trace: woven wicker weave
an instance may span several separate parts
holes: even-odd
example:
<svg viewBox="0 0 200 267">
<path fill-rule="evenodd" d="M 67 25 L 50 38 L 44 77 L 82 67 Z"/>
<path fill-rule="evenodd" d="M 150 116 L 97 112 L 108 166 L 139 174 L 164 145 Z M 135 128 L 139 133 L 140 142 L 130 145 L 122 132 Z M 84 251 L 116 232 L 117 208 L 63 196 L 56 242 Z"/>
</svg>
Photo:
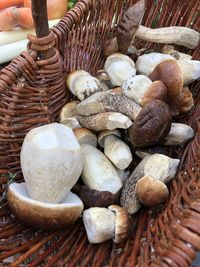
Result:
<svg viewBox="0 0 200 267">
<path fill-rule="evenodd" d="M 107 267 L 136 266 L 163 266 L 186 267 L 190 265 L 200 247 L 200 131 L 200 92 L 198 93 L 200 83 L 196 82 L 190 86 L 194 96 L 195 106 L 188 116 L 182 117 L 179 121 L 189 123 L 196 131 L 196 138 L 185 147 L 171 148 L 170 155 L 181 158 L 181 165 L 177 176 L 170 186 L 170 198 L 167 204 L 155 210 L 141 210 L 134 218 L 134 228 L 129 239 L 125 244 L 118 246 L 109 241 L 99 245 L 91 245 L 88 241 L 81 221 L 63 230 L 47 233 L 28 228 L 20 223 L 11 213 L 6 203 L 2 204 L 0 211 L 0 266 L 83 266 Z M 60 109 L 68 100 L 65 84 L 66 73 L 76 69 L 84 69 L 93 74 L 102 67 L 105 59 L 102 54 L 102 48 L 103 42 L 114 35 L 115 31 L 112 27 L 117 21 L 126 7 L 131 5 L 136 1 L 88 0 L 82 0 L 52 30 L 50 35 L 39 39 L 31 37 L 28 52 L 24 52 L 0 72 L 0 189 L 3 202 L 8 182 L 13 180 L 22 181 L 19 157 L 20 149 L 24 136 L 31 128 L 55 121 Z M 143 26 L 156 27 L 175 25 L 187 26 L 200 31 L 200 0 L 147 0 L 147 7 L 143 21 Z M 53 57 L 42 60 L 37 60 L 37 52 L 44 49 L 49 50 L 53 45 Z M 144 46 L 158 49 L 162 46 L 157 44 L 147 43 L 136 40 L 135 44 L 138 48 Z M 177 48 L 191 54 L 196 59 L 200 59 L 200 47 L 193 51 Z"/>
</svg>

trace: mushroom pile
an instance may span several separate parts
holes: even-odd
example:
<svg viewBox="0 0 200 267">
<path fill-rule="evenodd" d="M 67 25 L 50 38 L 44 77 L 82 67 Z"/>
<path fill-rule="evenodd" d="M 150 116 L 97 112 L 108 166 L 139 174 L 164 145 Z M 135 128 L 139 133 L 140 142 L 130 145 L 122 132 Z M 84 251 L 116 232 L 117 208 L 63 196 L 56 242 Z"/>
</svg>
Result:
<svg viewBox="0 0 200 267">
<path fill-rule="evenodd" d="M 171 44 L 181 45 L 193 49 L 197 47 L 200 41 L 200 34 L 188 28 L 180 27 L 172 27 L 156 29 L 149 29 L 140 25 L 144 14 L 145 6 L 144 0 L 141 0 L 126 10 L 119 23 L 116 33 L 116 37 L 106 42 L 103 50 L 105 58 L 104 68 L 97 71 L 94 76 L 85 70 L 76 70 L 68 74 L 66 84 L 75 99 L 62 107 L 59 118 L 59 123 L 54 123 L 33 129 L 26 135 L 21 152 L 21 165 L 25 183 L 21 184 L 11 184 L 8 191 L 8 201 L 13 212 L 23 221 L 36 227 L 44 227 L 44 221 L 49 220 L 49 229 L 61 227 L 73 222 L 82 216 L 89 242 L 98 243 L 111 239 L 116 243 L 124 242 L 128 237 L 133 225 L 131 215 L 135 214 L 143 205 L 151 208 L 163 203 L 167 200 L 169 195 L 168 184 L 176 175 L 180 160 L 168 157 L 166 146 L 183 145 L 194 137 L 194 130 L 188 125 L 175 122 L 177 117 L 191 111 L 194 101 L 188 85 L 200 77 L 200 61 L 193 60 L 190 56 L 175 50 Z M 132 45 L 134 40 L 135 36 L 144 40 L 168 44 L 160 51 L 150 52 L 145 48 L 138 50 Z M 133 170 L 136 160 L 140 162 Z"/>
</svg>

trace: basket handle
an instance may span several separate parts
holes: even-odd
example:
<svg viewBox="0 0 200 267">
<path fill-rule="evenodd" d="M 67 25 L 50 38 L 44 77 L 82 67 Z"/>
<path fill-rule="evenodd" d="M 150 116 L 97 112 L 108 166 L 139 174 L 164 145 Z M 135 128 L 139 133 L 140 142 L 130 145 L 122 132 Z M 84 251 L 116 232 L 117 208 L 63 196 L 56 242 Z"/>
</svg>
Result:
<svg viewBox="0 0 200 267">
<path fill-rule="evenodd" d="M 32 14 L 35 27 L 36 34 L 37 38 L 40 38 L 48 36 L 50 33 L 49 27 L 48 25 L 47 6 L 47 0 L 31 0 L 31 2 Z M 53 48 L 48 49 L 50 50 L 38 52 L 40 53 L 39 54 L 40 58 L 45 59 L 52 57 L 54 53 L 53 50 Z"/>
</svg>

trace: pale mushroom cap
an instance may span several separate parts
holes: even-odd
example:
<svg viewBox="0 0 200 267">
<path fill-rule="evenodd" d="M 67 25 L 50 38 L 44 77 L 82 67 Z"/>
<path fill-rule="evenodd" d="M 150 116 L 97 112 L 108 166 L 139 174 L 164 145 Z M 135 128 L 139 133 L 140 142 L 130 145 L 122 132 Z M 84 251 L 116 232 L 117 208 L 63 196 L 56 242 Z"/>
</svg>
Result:
<svg viewBox="0 0 200 267">
<path fill-rule="evenodd" d="M 138 180 L 138 181 L 136 185 L 136 193 L 139 199 L 144 205 L 149 207 L 153 207 L 164 202 L 165 202 L 168 197 L 169 194 L 167 186 L 162 182 L 153 178 L 154 177 L 149 176 L 145 176 Z"/>
<path fill-rule="evenodd" d="M 51 203 L 59 203 L 67 193 L 79 179 L 83 166 L 83 160 L 80 146 L 71 128 L 70 128 L 58 123 L 53 123 L 43 126 L 37 127 L 28 132 L 23 143 L 20 156 L 22 172 L 24 177 L 29 194 L 34 199 L 40 201 Z"/>
<path fill-rule="evenodd" d="M 83 212 L 83 221 L 86 231 L 88 239 L 90 243 L 100 243 L 113 238 L 115 233 L 115 221 L 116 217 L 114 213 L 110 210 L 106 208 L 98 207 L 93 207 L 88 209 Z"/>
<path fill-rule="evenodd" d="M 108 207 L 108 208 L 116 214 L 115 225 L 115 236 L 113 240 L 116 243 L 121 243 L 127 240 L 129 236 L 131 225 L 131 218 L 129 215 L 128 211 L 124 208 L 121 207 L 117 205 L 112 205 Z"/>
<path fill-rule="evenodd" d="M 81 215 L 84 207 L 82 202 L 80 198 L 75 194 L 69 191 L 67 194 L 59 204 L 51 204 L 38 201 L 31 199 L 28 194 L 27 189 L 25 183 L 17 184 L 19 183 L 12 183 L 9 187 L 7 197 L 9 205 L 12 211 L 20 220 L 29 225 L 35 228 L 41 228 L 47 230 L 57 229 L 61 229 L 66 226 L 75 222 Z"/>
<path fill-rule="evenodd" d="M 139 56 L 136 62 L 136 68 L 139 73 L 147 76 L 152 72 L 157 65 L 166 60 L 171 60 L 169 59 L 175 60 L 171 55 L 161 54 L 163 53 L 158 53 L 152 52 L 154 53 L 144 54 L 140 56 Z"/>
<path fill-rule="evenodd" d="M 113 62 L 120 61 L 125 61 L 129 63 L 133 68 L 135 68 L 135 64 L 133 60 L 128 56 L 120 53 L 115 53 L 111 55 L 112 56 L 107 57 L 105 64 L 105 70 L 107 70 Z"/>
<path fill-rule="evenodd" d="M 121 135 L 121 134 L 119 130 L 115 129 L 113 130 L 105 130 L 100 132 L 98 136 L 98 144 L 101 145 L 99 146 L 103 148 L 104 147 L 105 139 L 107 136 L 112 135 L 118 136 L 120 139 Z"/>
<path fill-rule="evenodd" d="M 195 60 L 181 59 L 183 60 L 178 60 L 177 62 L 183 74 L 183 79 L 184 85 L 190 84 L 191 83 L 200 77 L 200 62 L 199 60 Z"/>
<path fill-rule="evenodd" d="M 71 92 L 75 95 L 75 84 L 80 77 L 84 76 L 88 77 L 86 76 L 92 76 L 89 73 L 83 70 L 78 70 L 74 71 L 68 74 L 66 82 L 67 82 L 67 86 Z"/>
<path fill-rule="evenodd" d="M 152 82 L 149 78 L 143 75 L 137 75 L 133 77 L 132 77 L 127 80 L 122 84 L 122 88 L 123 94 L 139 103 L 139 102 L 141 98 L 148 89 Z"/>
<path fill-rule="evenodd" d="M 63 106 L 59 115 L 60 121 L 61 123 L 64 119 L 69 118 L 77 115 L 77 113 L 76 106 L 81 102 L 79 101 L 72 101 L 68 103 Z"/>
<path fill-rule="evenodd" d="M 77 128 L 73 130 L 76 137 L 80 145 L 81 144 L 89 144 L 95 147 L 97 146 L 97 136 L 91 131 L 86 128 Z"/>
</svg>

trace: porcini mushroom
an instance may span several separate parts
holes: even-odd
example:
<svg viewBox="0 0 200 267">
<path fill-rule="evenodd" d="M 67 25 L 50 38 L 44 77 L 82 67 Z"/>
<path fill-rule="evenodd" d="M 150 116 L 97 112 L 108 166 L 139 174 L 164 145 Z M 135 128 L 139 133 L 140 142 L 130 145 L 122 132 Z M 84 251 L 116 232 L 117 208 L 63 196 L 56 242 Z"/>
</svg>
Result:
<svg viewBox="0 0 200 267">
<path fill-rule="evenodd" d="M 104 67 L 111 81 L 113 86 L 121 86 L 124 81 L 133 76 L 136 74 L 136 70 L 134 61 L 132 59 L 125 55 L 118 53 L 114 53 L 106 59 L 105 65 Z"/>
<path fill-rule="evenodd" d="M 64 121 L 66 118 L 75 117 L 76 117 L 77 114 L 76 107 L 80 101 L 72 101 L 68 103 L 63 106 L 59 115 L 60 120 L 61 124 L 63 120 Z"/>
<path fill-rule="evenodd" d="M 119 48 L 122 53 L 125 53 L 133 41 L 135 36 L 143 40 L 158 43 L 175 44 L 187 47 L 191 49 L 195 49 L 199 45 L 200 39 L 200 34 L 196 31 L 192 29 L 185 27 L 175 26 L 162 28 L 152 29 L 142 26 L 141 24 L 145 9 L 145 0 L 140 0 L 135 4 L 127 9 L 122 16 L 118 26 L 117 33 L 117 40 Z"/>
<path fill-rule="evenodd" d="M 132 124 L 131 120 L 126 116 L 120 113 L 114 112 L 108 112 L 104 113 L 101 113 L 89 116 L 83 116 L 79 115 L 78 118 L 79 121 L 83 128 L 84 127 L 94 131 L 111 130 L 113 130 L 119 128 L 125 129 L 129 128 Z"/>
<path fill-rule="evenodd" d="M 177 62 L 183 74 L 183 79 L 184 85 L 187 85 L 193 82 L 199 78 L 200 76 L 200 61 L 196 60 L 180 59 Z"/>
<path fill-rule="evenodd" d="M 132 155 L 130 149 L 127 144 L 120 139 L 121 135 L 119 131 L 118 130 L 114 130 L 112 131 L 103 131 L 99 133 L 98 138 L 98 142 L 101 147 L 104 147 L 104 153 L 118 169 L 125 169 L 128 167 L 132 160 Z"/>
<path fill-rule="evenodd" d="M 131 220 L 126 210 L 121 207 L 117 205 L 112 205 L 107 209 L 105 208 L 95 207 L 88 209 L 83 212 L 83 221 L 86 231 L 89 242 L 94 244 L 103 242 L 112 238 L 115 243 L 121 243 L 125 241 L 128 237 L 130 231 L 131 225 Z"/>
<path fill-rule="evenodd" d="M 157 65 L 154 69 L 152 73 L 150 73 L 149 78 L 153 81 L 159 80 L 163 82 L 167 88 L 168 96 L 171 97 L 178 96 L 182 90 L 183 86 L 183 74 L 179 66 L 175 60 L 167 60 Z"/>
<path fill-rule="evenodd" d="M 83 160 L 80 146 L 71 128 L 70 128 L 58 123 L 53 123 L 43 126 L 37 127 L 29 131 L 25 137 L 20 154 L 21 164 L 22 171 L 30 197 L 36 200 L 51 203 L 57 203 L 63 199 L 79 178 L 83 167 Z"/>
<path fill-rule="evenodd" d="M 76 117 L 69 117 L 71 118 L 66 118 L 60 122 L 62 123 L 60 124 L 64 124 L 63 125 L 71 128 L 72 129 L 81 128 L 81 126 L 79 122 Z"/>
<path fill-rule="evenodd" d="M 77 70 L 68 74 L 67 79 L 67 85 L 70 91 L 81 100 L 85 99 L 86 98 L 96 92 L 103 91 L 103 87 L 101 85 L 100 81 L 96 78 L 91 75 L 87 72 L 82 70 Z"/>
<path fill-rule="evenodd" d="M 131 99 L 137 102 L 139 105 L 144 106 L 150 102 L 157 99 L 157 100 L 161 100 L 165 102 L 167 99 L 167 89 L 165 85 L 160 81 L 156 81 L 152 82 L 149 78 L 143 75 L 137 75 L 133 77 L 132 77 L 125 81 L 122 85 L 122 90 L 124 94 L 125 95 Z"/>
<path fill-rule="evenodd" d="M 122 186 L 122 182 L 118 175 L 116 170 L 115 169 L 115 168 L 106 156 L 100 151 L 94 147 L 90 145 L 86 144 L 82 144 L 81 147 L 84 161 L 82 174 L 81 175 L 83 181 L 85 185 L 92 189 L 95 189 L 101 191 L 108 191 L 114 194 L 118 193 Z"/>
<path fill-rule="evenodd" d="M 74 223 L 81 215 L 84 207 L 82 202 L 80 198 L 76 195 L 69 191 L 62 200 L 59 204 L 52 204 L 38 201 L 31 199 L 28 193 L 25 183 L 12 183 L 9 187 L 7 195 L 7 198 L 9 206 L 16 217 L 26 224 L 34 228 L 37 228 L 45 230 L 50 230 L 61 229 L 66 227 L 70 224 Z"/>
<path fill-rule="evenodd" d="M 142 204 L 149 207 L 153 207 L 164 202 L 165 202 L 168 197 L 169 193 L 167 186 L 162 182 L 153 178 L 154 177 L 149 176 L 145 176 L 143 177 L 137 181 L 136 186 L 136 194 Z"/>
<path fill-rule="evenodd" d="M 115 111 L 119 112 L 129 117 L 134 123 L 129 129 L 129 133 L 131 141 L 135 146 L 143 146 L 158 143 L 169 133 L 171 124 L 171 116 L 169 108 L 167 104 L 159 100 L 155 100 L 149 103 L 143 108 L 137 104 L 137 103 L 123 95 L 118 95 L 107 91 L 108 92 L 97 93 L 93 95 L 87 99 L 81 102 L 77 107 L 77 112 L 85 116 L 98 113 L 100 112 Z"/>
<path fill-rule="evenodd" d="M 80 145 L 81 144 L 85 144 L 83 143 L 89 144 L 95 147 L 97 146 L 97 136 L 91 131 L 86 128 L 77 128 L 73 130 L 74 133 Z"/>
<path fill-rule="evenodd" d="M 153 155 L 144 157 L 142 160 L 133 171 L 129 177 L 125 182 L 122 189 L 120 200 L 121 205 L 127 209 L 130 214 L 133 214 L 138 211 L 141 205 L 139 200 L 136 194 L 136 184 L 138 180 L 145 176 L 150 176 L 157 180 L 158 180 L 166 184 L 167 183 L 172 179 L 175 177 L 180 160 L 171 158 L 165 155 L 159 154 L 155 154 Z"/>
</svg>

